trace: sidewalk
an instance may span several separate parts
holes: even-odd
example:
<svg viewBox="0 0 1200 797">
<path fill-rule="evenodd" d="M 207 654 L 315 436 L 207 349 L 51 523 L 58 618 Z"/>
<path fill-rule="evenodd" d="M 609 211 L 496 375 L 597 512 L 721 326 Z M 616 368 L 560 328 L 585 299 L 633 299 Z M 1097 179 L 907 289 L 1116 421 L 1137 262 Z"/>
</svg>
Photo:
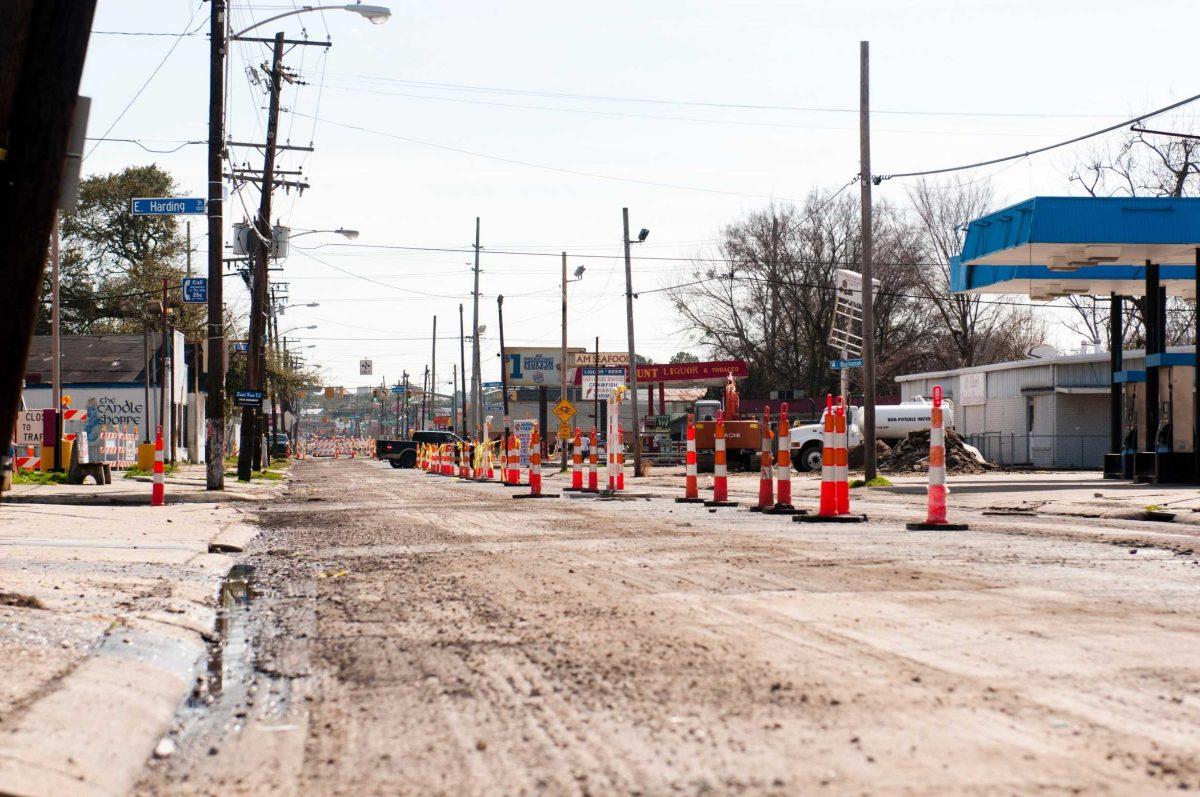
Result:
<svg viewBox="0 0 1200 797">
<path fill-rule="evenodd" d="M 113 795 L 127 792 L 190 691 L 206 659 L 206 641 L 215 625 L 218 588 L 235 560 L 227 552 L 238 552 L 256 533 L 246 520 L 245 510 L 280 494 L 287 482 L 241 484 L 229 478 L 224 493 L 205 492 L 203 466 L 184 466 L 167 481 L 167 506 L 149 507 L 151 484 L 116 474 L 109 486 L 16 485 L 0 504 L 0 672 L 0 793 L 23 795 Z"/>
</svg>

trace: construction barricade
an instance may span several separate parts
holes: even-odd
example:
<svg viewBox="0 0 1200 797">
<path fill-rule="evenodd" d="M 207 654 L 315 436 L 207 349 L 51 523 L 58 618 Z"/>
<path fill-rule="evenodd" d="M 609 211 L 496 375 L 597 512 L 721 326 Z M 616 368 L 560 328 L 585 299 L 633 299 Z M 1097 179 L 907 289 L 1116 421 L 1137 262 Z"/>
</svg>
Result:
<svg viewBox="0 0 1200 797">
<path fill-rule="evenodd" d="M 772 508 L 774 504 L 773 473 L 773 459 L 771 447 L 772 434 L 770 419 L 770 408 L 764 408 L 760 439 L 760 477 L 758 503 L 749 510 L 753 512 L 762 512 Z"/>
<path fill-rule="evenodd" d="M 772 508 L 763 511 L 770 514 L 793 514 L 806 511 L 796 509 L 791 502 L 791 476 L 789 415 L 787 402 L 780 405 L 780 416 L 776 447 L 777 451 L 775 468 L 776 474 L 776 502 Z"/>
<path fill-rule="evenodd" d="M 848 467 L 848 433 L 845 398 L 839 396 L 836 409 L 832 395 L 828 395 L 825 415 L 822 458 L 822 479 L 818 514 L 797 514 L 792 518 L 796 522 L 818 522 L 855 523 L 867 521 L 866 515 L 850 513 L 849 504 Z"/>
<path fill-rule="evenodd" d="M 164 456 L 162 426 L 158 425 L 156 429 L 154 448 L 154 459 L 152 481 L 152 487 L 151 506 L 163 506 L 165 502 L 165 487 Z"/>
<path fill-rule="evenodd" d="M 933 387 L 930 434 L 927 497 L 927 518 L 924 523 L 915 522 L 906 524 L 907 530 L 965 531 L 970 527 L 966 524 L 948 522 L 946 500 L 947 494 L 943 410 L 943 393 L 941 385 Z"/>
<path fill-rule="evenodd" d="M 581 430 L 577 426 L 574 431 L 573 444 L 573 449 L 571 453 L 571 486 L 563 488 L 565 492 L 583 492 L 583 461 L 585 445 Z"/>
<path fill-rule="evenodd" d="M 599 493 L 598 470 L 598 459 L 603 449 L 598 445 L 598 437 L 596 428 L 593 426 L 589 433 L 588 454 L 588 465 L 587 486 L 584 492 L 591 493 Z"/>
</svg>

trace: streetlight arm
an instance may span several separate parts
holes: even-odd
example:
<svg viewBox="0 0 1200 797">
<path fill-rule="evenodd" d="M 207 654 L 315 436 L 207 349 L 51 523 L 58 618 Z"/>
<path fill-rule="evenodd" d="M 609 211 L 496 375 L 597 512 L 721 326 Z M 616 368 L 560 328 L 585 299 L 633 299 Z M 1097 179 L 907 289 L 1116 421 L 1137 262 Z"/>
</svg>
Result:
<svg viewBox="0 0 1200 797">
<path fill-rule="evenodd" d="M 282 13 L 268 18 L 256 23 L 233 35 L 232 39 L 237 39 L 250 31 L 279 19 L 313 11 L 332 10 L 342 10 L 353 11 L 362 15 L 374 24 L 378 24 L 386 20 L 390 15 L 390 10 L 381 6 L 363 6 L 356 4 L 342 4 L 340 5 L 307 6 Z"/>
</svg>

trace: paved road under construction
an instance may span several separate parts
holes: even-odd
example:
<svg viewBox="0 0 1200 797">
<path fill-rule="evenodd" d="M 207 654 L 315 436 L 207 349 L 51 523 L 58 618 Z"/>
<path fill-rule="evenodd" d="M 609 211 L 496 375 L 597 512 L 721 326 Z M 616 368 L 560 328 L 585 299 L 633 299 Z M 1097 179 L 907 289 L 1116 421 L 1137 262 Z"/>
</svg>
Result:
<svg viewBox="0 0 1200 797">
<path fill-rule="evenodd" d="M 922 505 L 883 495 L 858 504 L 871 522 L 847 526 L 813 526 L 731 509 L 676 504 L 683 473 L 653 477 L 636 489 L 662 497 L 626 502 L 571 499 L 513 501 L 514 489 L 451 480 L 364 460 L 299 462 L 286 497 L 253 510 L 262 529 L 228 593 L 209 672 L 177 719 L 175 755 L 151 762 L 136 791 L 141 794 L 552 794 L 1147 793 L 1200 788 L 1200 619 L 1195 555 L 1162 543 L 1149 524 L 1076 518 L 998 517 L 963 510 L 969 533 L 904 532 Z"/>
</svg>

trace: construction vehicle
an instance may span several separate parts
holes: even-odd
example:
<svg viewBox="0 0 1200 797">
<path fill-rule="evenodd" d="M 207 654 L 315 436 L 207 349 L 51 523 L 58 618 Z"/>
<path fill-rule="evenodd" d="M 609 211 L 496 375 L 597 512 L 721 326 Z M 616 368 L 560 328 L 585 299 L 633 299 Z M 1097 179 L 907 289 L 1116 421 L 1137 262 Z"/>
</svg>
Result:
<svg viewBox="0 0 1200 797">
<path fill-rule="evenodd" d="M 739 414 L 739 400 L 735 383 L 731 374 L 725 388 L 724 400 L 702 399 L 696 401 L 693 408 L 695 419 L 695 437 L 697 456 L 697 468 L 699 472 L 713 472 L 716 425 L 718 413 L 723 411 L 727 465 L 730 471 L 757 469 L 761 443 L 761 419 L 744 417 Z"/>
</svg>

